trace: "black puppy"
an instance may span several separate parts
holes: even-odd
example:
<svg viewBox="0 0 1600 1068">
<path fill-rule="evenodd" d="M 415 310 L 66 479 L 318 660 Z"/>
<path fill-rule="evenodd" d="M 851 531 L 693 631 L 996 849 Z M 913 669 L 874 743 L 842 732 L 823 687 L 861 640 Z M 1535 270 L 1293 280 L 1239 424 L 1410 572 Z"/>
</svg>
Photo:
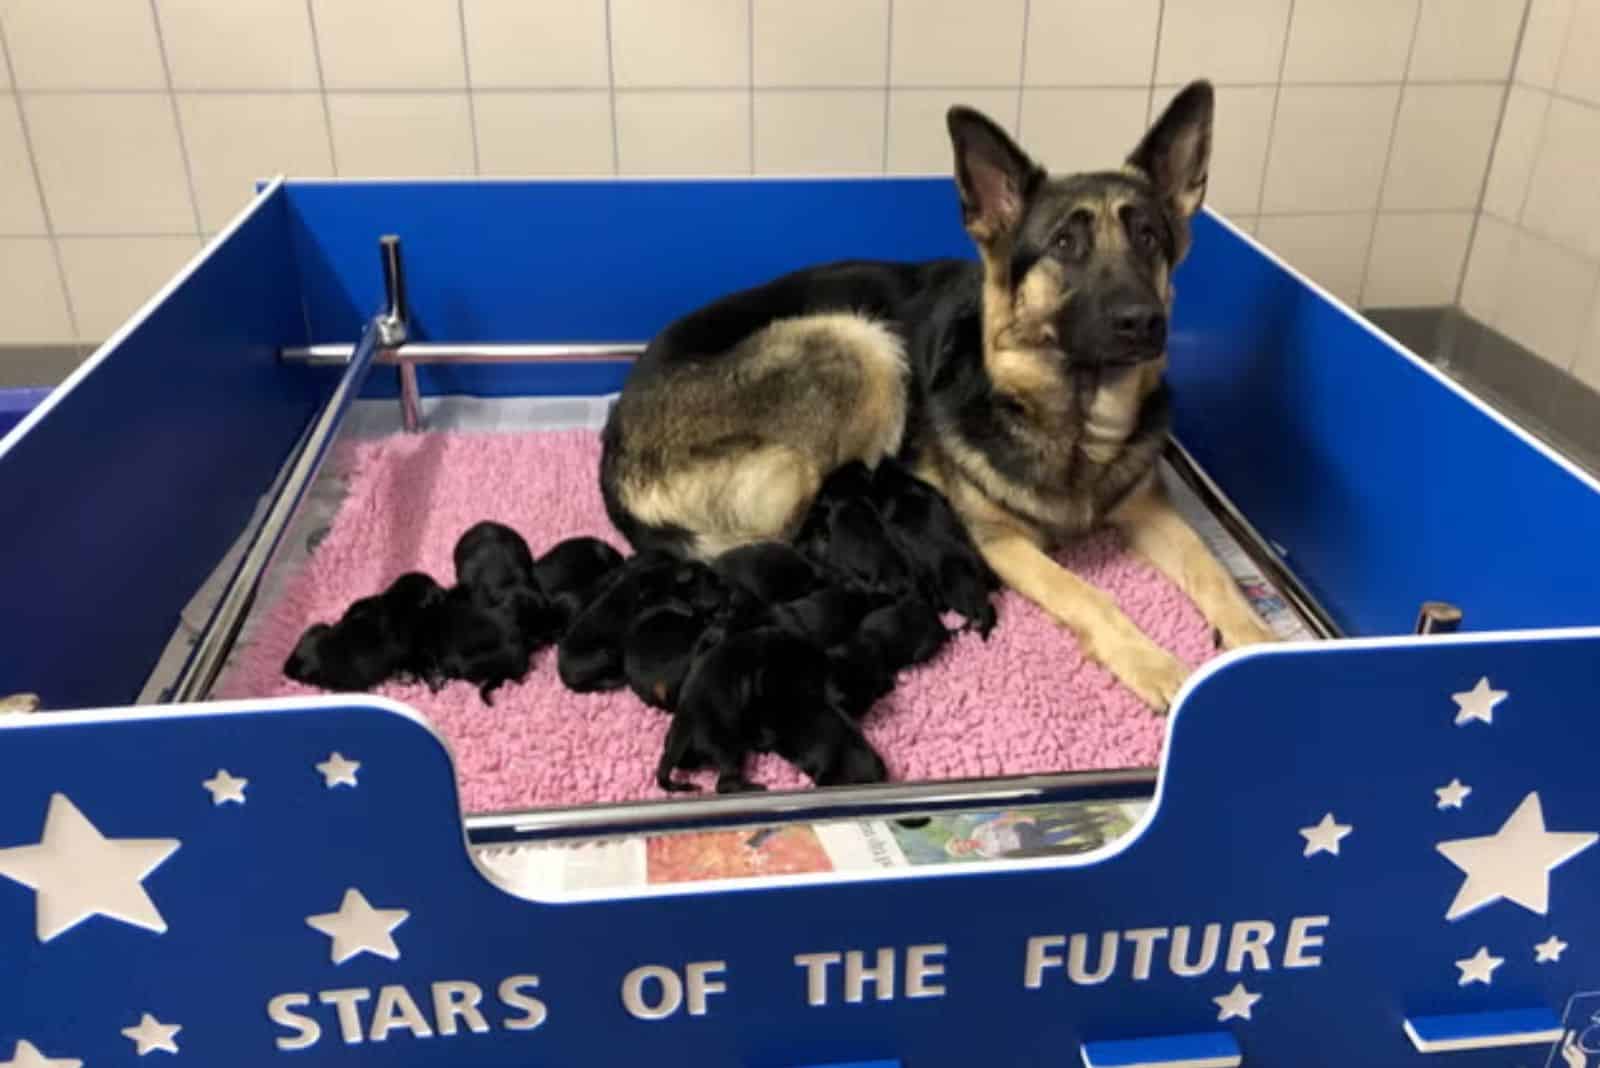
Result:
<svg viewBox="0 0 1600 1068">
<path fill-rule="evenodd" d="M 639 616 L 628 630 L 623 645 L 623 672 L 628 685 L 645 704 L 668 711 L 675 708 L 682 683 L 691 666 L 697 646 L 710 623 L 710 614 L 692 609 L 686 602 L 674 600 L 650 609 Z"/>
<path fill-rule="evenodd" d="M 898 549 L 918 575 L 920 588 L 939 611 L 955 611 L 986 638 L 997 620 L 990 594 L 999 589 L 999 580 L 980 555 L 969 533 L 946 499 L 935 487 L 915 476 L 895 460 L 883 460 L 874 473 L 873 498 Z"/>
<path fill-rule="evenodd" d="M 711 563 L 718 574 L 767 604 L 782 604 L 810 594 L 818 587 L 819 577 L 816 565 L 791 546 L 780 542 L 762 541 L 738 547 L 721 554 Z"/>
<path fill-rule="evenodd" d="M 868 614 L 862 621 L 853 643 L 870 651 L 888 670 L 896 671 L 928 661 L 946 644 L 949 635 L 935 608 L 920 596 L 906 596 Z"/>
<path fill-rule="evenodd" d="M 625 562 L 622 554 L 606 542 L 587 536 L 564 540 L 550 549 L 533 564 L 533 573 L 536 584 L 545 594 L 553 610 L 560 633 L 564 633 L 608 579 L 613 578 Z"/>
<path fill-rule="evenodd" d="M 796 546 L 807 555 L 848 582 L 870 589 L 898 594 L 910 592 L 916 586 L 910 565 L 897 545 L 872 500 L 873 480 L 871 471 L 857 460 L 832 472 L 820 488 L 795 539 Z"/>
<path fill-rule="evenodd" d="M 354 601 L 335 624 L 317 623 L 304 633 L 284 664 L 283 673 L 291 679 L 333 691 L 363 691 L 393 678 L 420 677 L 427 673 L 427 665 L 419 653 L 420 638 L 429 625 L 430 615 L 446 594 L 434 579 L 419 571 L 402 574 L 384 592 Z"/>
<path fill-rule="evenodd" d="M 871 612 L 893 602 L 891 595 L 833 582 L 806 596 L 776 607 L 773 612 L 774 620 L 808 637 L 822 648 L 830 648 L 846 641 L 855 635 L 863 619 Z"/>
<path fill-rule="evenodd" d="M 656 775 L 659 787 L 674 792 L 696 789 L 671 777 L 674 769 L 716 768 L 718 793 L 763 789 L 745 778 L 744 765 L 749 753 L 775 751 L 821 785 L 882 781 L 887 775 L 882 761 L 853 724 L 826 701 L 827 658 L 814 643 L 785 627 L 759 627 L 730 634 L 697 657 L 685 680 Z"/>
<path fill-rule="evenodd" d="M 534 652 L 555 638 L 559 619 L 534 579 L 534 559 L 523 537 L 502 524 L 486 521 L 474 525 L 460 537 L 453 552 L 457 583 L 433 611 L 425 645 L 429 685 L 436 689 L 447 679 L 460 679 L 477 684 L 482 701 L 491 705 L 493 692 L 506 682 L 524 679 Z"/>
<path fill-rule="evenodd" d="M 629 628 L 636 617 L 651 607 L 675 598 L 696 613 L 711 611 L 723 600 L 723 585 L 710 568 L 700 562 L 680 560 L 663 552 L 646 552 L 630 558 L 570 625 L 558 648 L 558 672 L 564 684 L 577 693 L 616 689 L 626 682 L 623 651 Z"/>
</svg>

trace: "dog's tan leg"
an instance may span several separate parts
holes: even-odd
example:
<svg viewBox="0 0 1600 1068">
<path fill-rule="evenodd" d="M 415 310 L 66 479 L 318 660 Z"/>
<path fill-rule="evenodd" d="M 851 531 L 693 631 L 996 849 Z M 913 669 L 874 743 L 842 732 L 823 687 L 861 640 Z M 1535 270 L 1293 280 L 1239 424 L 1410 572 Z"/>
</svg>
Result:
<svg viewBox="0 0 1600 1068">
<path fill-rule="evenodd" d="M 981 543 L 980 550 L 1002 582 L 1035 602 L 1075 633 L 1085 654 L 1108 668 L 1117 678 L 1159 713 L 1167 710 L 1190 669 L 1140 631 L 1107 594 L 1063 568 L 1024 536 L 1003 535 Z"/>
<path fill-rule="evenodd" d="M 1132 497 L 1110 519 L 1123 533 L 1131 548 L 1173 581 L 1190 598 L 1217 631 L 1225 649 L 1277 640 L 1275 635 L 1256 614 L 1236 582 L 1172 505 L 1159 483 L 1153 482 L 1149 489 Z"/>
</svg>

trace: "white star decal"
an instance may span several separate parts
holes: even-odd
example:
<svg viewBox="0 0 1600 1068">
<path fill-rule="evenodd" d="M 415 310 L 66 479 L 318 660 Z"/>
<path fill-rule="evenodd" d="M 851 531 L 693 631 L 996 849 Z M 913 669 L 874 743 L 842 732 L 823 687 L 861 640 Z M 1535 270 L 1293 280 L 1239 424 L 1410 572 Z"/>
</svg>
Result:
<svg viewBox="0 0 1600 1068">
<path fill-rule="evenodd" d="M 335 750 L 325 761 L 314 766 L 323 775 L 326 786 L 330 789 L 339 785 L 357 786 L 356 773 L 360 766 L 360 762 L 347 759 Z"/>
<path fill-rule="evenodd" d="M 346 890 L 339 912 L 308 916 L 305 923 L 332 938 L 330 953 L 332 963 L 339 964 L 363 952 L 370 952 L 390 960 L 398 960 L 401 953 L 390 933 L 408 919 L 409 911 L 401 909 L 375 909 L 356 888 Z"/>
<path fill-rule="evenodd" d="M 1507 691 L 1492 690 L 1488 678 L 1482 676 L 1472 690 L 1453 694 L 1451 698 L 1459 708 L 1454 721 L 1455 725 L 1460 726 L 1476 720 L 1488 724 L 1492 724 L 1493 709 L 1508 696 Z"/>
<path fill-rule="evenodd" d="M 1261 994 L 1248 992 L 1241 981 L 1227 994 L 1211 998 L 1219 1006 L 1218 1021 L 1222 1022 L 1233 1018 L 1252 1019 L 1252 1007 L 1262 998 Z"/>
<path fill-rule="evenodd" d="M 245 804 L 245 788 L 248 784 L 248 779 L 235 777 L 223 769 L 219 769 L 213 778 L 206 780 L 202 784 L 212 797 L 213 804 L 217 806 L 230 802 L 240 804 Z"/>
<path fill-rule="evenodd" d="M 1462 783 L 1457 779 L 1453 779 L 1450 783 L 1434 790 L 1437 798 L 1437 808 L 1441 810 L 1448 809 L 1460 809 L 1464 800 L 1471 792 L 1472 788 Z"/>
<path fill-rule="evenodd" d="M 1504 963 L 1504 958 L 1492 956 L 1486 947 L 1480 947 L 1476 954 L 1469 958 L 1455 962 L 1455 966 L 1462 971 L 1457 985 L 1464 986 L 1476 982 L 1487 985 L 1491 983 L 1494 971 Z"/>
<path fill-rule="evenodd" d="M 122 1029 L 121 1034 L 135 1042 L 137 1055 L 142 1056 L 157 1050 L 176 1054 L 179 1050 L 174 1036 L 182 1030 L 181 1026 L 172 1024 L 161 1024 L 152 1014 L 144 1013 L 138 1026 Z"/>
<path fill-rule="evenodd" d="M 1319 823 L 1314 826 L 1300 829 L 1298 833 L 1307 840 L 1302 856 L 1310 857 L 1323 851 L 1338 856 L 1340 842 L 1353 831 L 1353 826 L 1338 824 L 1331 812 L 1326 814 Z"/>
<path fill-rule="evenodd" d="M 36 891 L 36 935 L 43 944 L 96 914 L 158 933 L 166 932 L 168 926 L 141 883 L 180 847 L 179 839 L 112 839 L 104 837 L 64 794 L 52 794 L 40 843 L 0 850 L 0 875 Z"/>
<path fill-rule="evenodd" d="M 1553 934 L 1546 941 L 1536 944 L 1535 948 L 1536 956 L 1536 963 L 1558 962 L 1568 945 Z"/>
<path fill-rule="evenodd" d="M 1538 792 L 1529 793 L 1494 835 L 1437 842 L 1436 849 L 1467 875 L 1445 917 L 1449 921 L 1504 898 L 1543 916 L 1548 910 L 1549 872 L 1595 843 L 1600 836 L 1591 832 L 1547 832 L 1545 826 Z"/>
<path fill-rule="evenodd" d="M 11 1061 L 0 1062 L 0 1068 L 82 1068 L 83 1061 L 76 1059 L 53 1059 L 45 1057 L 34 1045 L 27 1041 L 19 1041 L 16 1045 Z"/>
</svg>

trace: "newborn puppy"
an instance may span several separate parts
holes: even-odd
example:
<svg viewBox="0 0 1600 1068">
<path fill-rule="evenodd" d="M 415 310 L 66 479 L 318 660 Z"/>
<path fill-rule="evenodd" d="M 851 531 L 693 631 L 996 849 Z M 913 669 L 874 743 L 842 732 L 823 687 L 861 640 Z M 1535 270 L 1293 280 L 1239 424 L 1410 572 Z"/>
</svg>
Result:
<svg viewBox="0 0 1600 1068">
<path fill-rule="evenodd" d="M 910 591 L 914 585 L 911 568 L 873 504 L 871 472 L 857 460 L 836 470 L 824 481 L 795 540 L 801 551 L 850 583 L 897 594 Z"/>
<path fill-rule="evenodd" d="M 848 640 L 854 635 L 867 614 L 892 602 L 891 596 L 859 588 L 831 583 L 806 596 L 777 607 L 773 614 L 775 619 L 805 635 L 821 647 L 830 648 Z"/>
<path fill-rule="evenodd" d="M 333 691 L 364 691 L 392 678 L 424 676 L 428 670 L 421 643 L 431 614 L 444 597 L 444 590 L 429 576 L 418 571 L 401 575 L 384 592 L 354 601 L 335 624 L 316 623 L 304 633 L 284 664 L 283 673 L 293 680 Z"/>
<path fill-rule="evenodd" d="M 871 652 L 887 670 L 894 672 L 929 660 L 944 646 L 949 636 L 935 608 L 921 597 L 911 595 L 870 613 L 864 618 L 852 643 Z"/>
<path fill-rule="evenodd" d="M 923 593 L 933 601 L 936 610 L 958 612 L 986 639 L 997 620 L 990 594 L 999 589 L 999 581 L 978 551 L 967 530 L 946 499 L 935 487 L 915 476 L 897 461 L 883 460 L 874 471 L 874 499 L 894 542 L 917 576 Z"/>
<path fill-rule="evenodd" d="M 628 685 L 645 704 L 669 711 L 675 708 L 681 686 L 690 669 L 696 648 L 710 621 L 707 613 L 694 611 L 685 602 L 673 601 L 653 608 L 639 616 L 629 629 L 623 646 L 623 671 Z"/>
<path fill-rule="evenodd" d="M 496 591 L 535 585 L 534 559 L 525 540 L 513 529 L 494 521 L 482 521 L 469 528 L 457 541 L 453 555 L 457 584 L 487 591 Z"/>
<path fill-rule="evenodd" d="M 564 633 L 608 579 L 615 576 L 625 562 L 622 554 L 606 542 L 590 537 L 575 537 L 562 541 L 550 549 L 533 564 L 533 574 L 536 585 L 544 592 L 552 607 L 559 632 Z"/>
<path fill-rule="evenodd" d="M 816 589 L 819 579 L 816 566 L 790 545 L 773 541 L 763 541 L 742 546 L 723 553 L 712 562 L 712 566 L 723 579 L 742 588 L 767 604 L 781 604 L 804 596 Z"/>
<path fill-rule="evenodd" d="M 722 586 L 713 573 L 703 563 L 679 560 L 665 553 L 640 553 L 627 561 L 616 576 L 572 623 L 559 645 L 558 672 L 565 686 L 579 693 L 617 689 L 626 683 L 623 649 L 630 625 L 640 613 L 670 597 L 679 599 L 692 611 L 709 611 L 722 600 Z"/>
<path fill-rule="evenodd" d="M 695 786 L 672 780 L 673 770 L 715 767 L 719 794 L 764 788 L 744 778 L 745 758 L 752 752 L 775 751 L 821 785 L 881 781 L 885 774 L 882 763 L 854 725 L 826 702 L 827 658 L 814 643 L 786 628 L 768 626 L 731 634 L 697 657 L 685 681 L 657 771 L 657 783 L 664 791 L 695 790 Z"/>
<path fill-rule="evenodd" d="M 436 691 L 446 679 L 459 679 L 475 684 L 484 703 L 491 706 L 493 692 L 506 682 L 521 681 L 527 674 L 533 652 L 542 644 L 537 627 L 528 621 L 544 619 L 545 604 L 542 594 L 530 586 L 509 588 L 497 593 L 489 593 L 459 584 L 448 591 L 430 615 L 430 624 L 425 642 L 428 684 Z"/>
</svg>

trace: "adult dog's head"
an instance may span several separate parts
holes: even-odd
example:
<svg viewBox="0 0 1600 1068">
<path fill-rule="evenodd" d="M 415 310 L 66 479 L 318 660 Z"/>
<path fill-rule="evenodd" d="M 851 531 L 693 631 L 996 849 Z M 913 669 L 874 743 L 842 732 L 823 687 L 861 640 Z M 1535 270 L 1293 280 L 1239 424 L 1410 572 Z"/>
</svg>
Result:
<svg viewBox="0 0 1600 1068">
<path fill-rule="evenodd" d="M 1196 81 L 1181 91 L 1118 170 L 1051 175 L 994 123 L 970 107 L 953 107 L 947 116 L 965 225 L 984 261 L 984 356 L 992 375 L 1027 391 L 1068 371 L 1110 372 L 1139 367 L 1158 373 L 1164 354 L 1172 294 L 1171 276 L 1189 246 L 1189 221 L 1204 200 L 1209 163 L 1214 95 L 1209 82 Z"/>
</svg>

